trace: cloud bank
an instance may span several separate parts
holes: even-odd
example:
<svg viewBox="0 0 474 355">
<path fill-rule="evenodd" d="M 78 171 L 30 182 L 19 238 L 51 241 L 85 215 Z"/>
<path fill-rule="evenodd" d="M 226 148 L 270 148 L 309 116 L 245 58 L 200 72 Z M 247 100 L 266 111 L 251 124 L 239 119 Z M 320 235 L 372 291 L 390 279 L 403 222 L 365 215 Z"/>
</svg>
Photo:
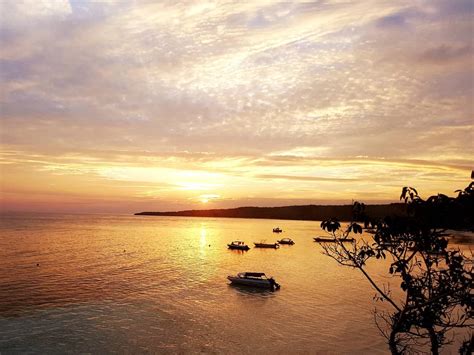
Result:
<svg viewBox="0 0 474 355">
<path fill-rule="evenodd" d="M 302 202 L 350 202 L 352 198 L 375 201 L 395 200 L 401 187 L 410 183 L 428 194 L 441 192 L 450 194 L 467 183 L 473 165 L 473 6 L 471 1 L 318 1 L 311 3 L 279 4 L 269 1 L 244 3 L 226 2 L 109 2 L 57 1 L 27 2 L 5 1 L 0 4 L 0 72 L 2 83 L 0 98 L 2 166 L 2 209 L 47 209 L 132 211 L 137 208 L 154 209 L 199 207 L 199 195 L 209 195 L 213 207 L 229 207 L 243 204 L 272 205 Z"/>
</svg>

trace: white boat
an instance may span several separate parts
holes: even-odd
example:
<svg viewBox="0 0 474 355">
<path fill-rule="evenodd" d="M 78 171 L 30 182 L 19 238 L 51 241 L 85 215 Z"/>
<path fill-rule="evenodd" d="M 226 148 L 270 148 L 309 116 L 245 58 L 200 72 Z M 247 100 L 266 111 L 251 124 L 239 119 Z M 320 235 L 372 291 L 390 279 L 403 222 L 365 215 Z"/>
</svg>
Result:
<svg viewBox="0 0 474 355">
<path fill-rule="evenodd" d="M 268 278 L 265 273 L 251 272 L 243 272 L 238 274 L 234 276 L 232 275 L 227 277 L 231 282 L 233 284 L 262 288 L 265 288 L 273 290 L 281 288 L 280 286 L 272 277 Z"/>
<path fill-rule="evenodd" d="M 290 238 L 283 238 L 283 239 L 276 241 L 280 244 L 283 244 L 292 245 L 296 243 Z"/>
<path fill-rule="evenodd" d="M 228 244 L 227 244 L 229 249 L 242 250 L 249 250 L 250 248 L 249 246 L 244 243 L 246 242 L 240 241 L 234 241 Z"/>
</svg>

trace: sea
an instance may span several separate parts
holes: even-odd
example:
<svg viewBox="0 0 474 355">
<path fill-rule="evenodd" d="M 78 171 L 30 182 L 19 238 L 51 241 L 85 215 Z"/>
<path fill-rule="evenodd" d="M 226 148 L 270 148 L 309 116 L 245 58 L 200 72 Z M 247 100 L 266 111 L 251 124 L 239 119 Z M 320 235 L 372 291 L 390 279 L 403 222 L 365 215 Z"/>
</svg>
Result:
<svg viewBox="0 0 474 355">
<path fill-rule="evenodd" d="M 374 311 L 391 310 L 389 305 L 375 298 L 375 292 L 359 271 L 342 266 L 323 253 L 321 246 L 313 241 L 313 237 L 325 235 L 317 221 L 304 221 L 115 215 L 31 214 L 2 214 L 0 221 L 0 354 L 53 354 L 57 353 L 128 354 L 186 354 L 190 353 L 233 354 L 389 354 L 388 347 L 374 320 Z M 230 285 L 226 276 L 248 271 L 265 273 L 281 284 L 281 289 L 274 292 Z M 368 271 L 395 298 L 399 297 L 399 279 L 388 276 L 388 261 L 369 264 Z M 273 242 L 286 236 L 295 240 L 295 245 L 283 245 L 278 249 L 255 249 L 252 243 L 262 241 Z M 229 250 L 226 245 L 233 240 L 243 240 L 252 248 L 246 252 Z M 467 250 L 472 246 L 470 238 L 459 245 Z M 271 232 L 276 226 L 284 230 L 280 235 Z M 448 348 L 443 353 L 456 353 L 456 347 Z M 371 238 L 367 233 L 361 238 Z"/>
</svg>

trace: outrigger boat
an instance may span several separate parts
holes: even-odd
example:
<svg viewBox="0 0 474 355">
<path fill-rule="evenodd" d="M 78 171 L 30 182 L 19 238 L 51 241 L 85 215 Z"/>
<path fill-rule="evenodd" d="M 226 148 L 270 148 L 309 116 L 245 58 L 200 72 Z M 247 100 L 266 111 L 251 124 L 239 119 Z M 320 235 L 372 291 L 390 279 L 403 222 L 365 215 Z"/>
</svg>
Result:
<svg viewBox="0 0 474 355">
<path fill-rule="evenodd" d="M 334 243 L 339 242 L 353 242 L 356 240 L 353 238 L 333 238 L 319 237 L 315 237 L 313 238 L 315 242 L 330 242 Z"/>
<path fill-rule="evenodd" d="M 280 233 L 284 231 L 278 227 L 274 228 L 273 227 L 273 232 L 276 233 Z"/>
<path fill-rule="evenodd" d="M 283 238 L 283 239 L 276 241 L 280 244 L 283 244 L 292 245 L 296 243 L 290 238 Z"/>
<path fill-rule="evenodd" d="M 258 248 L 272 248 L 276 249 L 280 247 L 281 246 L 277 243 L 266 243 L 260 242 L 262 243 L 254 243 L 255 247 Z"/>
<path fill-rule="evenodd" d="M 249 246 L 244 243 L 246 242 L 240 241 L 234 241 L 228 244 L 227 244 L 229 249 L 238 250 L 249 250 L 250 248 Z"/>
<path fill-rule="evenodd" d="M 266 288 L 272 290 L 279 289 L 280 286 L 272 277 L 268 278 L 265 273 L 253 272 L 243 272 L 236 275 L 230 275 L 227 277 L 231 282 L 233 284 L 248 286 L 262 288 Z"/>
</svg>

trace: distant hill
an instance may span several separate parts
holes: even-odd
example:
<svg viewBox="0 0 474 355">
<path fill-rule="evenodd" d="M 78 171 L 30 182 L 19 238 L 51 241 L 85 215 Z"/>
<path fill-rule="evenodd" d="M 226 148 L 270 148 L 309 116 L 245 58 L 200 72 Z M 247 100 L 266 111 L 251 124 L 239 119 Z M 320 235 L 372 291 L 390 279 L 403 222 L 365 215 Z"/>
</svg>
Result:
<svg viewBox="0 0 474 355">
<path fill-rule="evenodd" d="M 228 209 L 189 210 L 170 212 L 143 212 L 135 213 L 135 215 L 162 216 L 210 217 L 243 218 L 274 219 L 299 220 L 324 220 L 330 218 L 336 218 L 341 221 L 350 221 L 352 216 L 352 205 L 303 205 L 301 206 L 263 207 L 243 207 Z M 369 217 L 376 218 L 381 218 L 386 216 L 403 215 L 406 213 L 406 206 L 401 203 L 391 203 L 393 204 L 366 205 L 365 212 Z"/>
</svg>

